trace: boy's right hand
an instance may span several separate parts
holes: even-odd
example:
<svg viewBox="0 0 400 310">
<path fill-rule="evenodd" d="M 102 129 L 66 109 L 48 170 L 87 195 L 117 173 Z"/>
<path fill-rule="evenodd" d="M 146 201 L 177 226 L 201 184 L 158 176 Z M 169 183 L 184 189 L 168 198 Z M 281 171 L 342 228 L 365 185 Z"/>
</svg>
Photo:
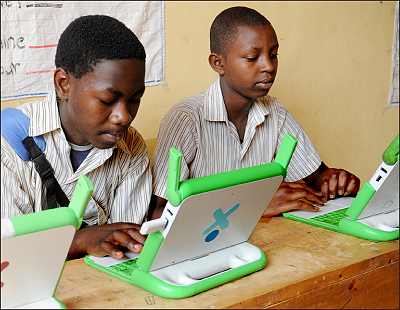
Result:
<svg viewBox="0 0 400 310">
<path fill-rule="evenodd" d="M 87 254 L 99 257 L 102 257 L 108 255 L 117 259 L 121 259 L 124 257 L 124 253 L 118 249 L 125 247 L 133 252 L 138 253 L 142 250 L 146 237 L 140 234 L 139 232 L 141 225 L 130 223 L 125 223 L 122 222 L 110 224 L 90 226 L 77 231 L 68 254 L 68 259 L 73 259 L 85 256 Z"/>
<path fill-rule="evenodd" d="M 264 213 L 263 217 L 269 217 L 293 210 L 299 210 L 318 211 L 319 207 L 312 205 L 315 204 L 322 206 L 324 205 L 323 197 L 324 197 L 322 192 L 314 190 L 313 188 L 305 183 L 289 182 L 283 181 L 279 187 Z"/>
</svg>

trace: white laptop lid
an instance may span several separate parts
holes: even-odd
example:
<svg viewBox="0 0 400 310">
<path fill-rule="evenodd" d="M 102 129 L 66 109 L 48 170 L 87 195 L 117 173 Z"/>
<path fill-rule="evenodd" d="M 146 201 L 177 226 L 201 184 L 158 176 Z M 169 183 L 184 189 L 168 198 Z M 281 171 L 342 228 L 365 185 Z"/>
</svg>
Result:
<svg viewBox="0 0 400 310">
<path fill-rule="evenodd" d="M 151 267 L 151 271 L 183 261 L 197 258 L 227 247 L 247 241 L 260 219 L 283 179 L 281 175 L 273 177 L 190 196 L 183 201 L 178 208 L 168 204 L 163 212 L 177 212 L 174 221 L 169 227 L 164 240 Z"/>
<path fill-rule="evenodd" d="M 1 290 L 1 308 L 11 308 L 23 306 L 30 308 L 35 306 L 39 308 L 54 308 L 59 306 L 53 298 L 60 276 L 62 272 L 69 248 L 76 230 L 75 226 L 69 225 L 68 226 L 60 227 L 1 240 L 1 263 L 2 265 L 1 278 L 2 285 Z"/>
<path fill-rule="evenodd" d="M 370 181 L 371 184 L 376 183 L 377 179 L 384 181 L 377 186 L 377 190 L 375 194 L 371 199 L 362 212 L 358 218 L 358 220 L 366 218 L 371 216 L 385 213 L 389 213 L 399 209 L 399 162 L 396 162 L 392 168 L 383 162 L 382 163 L 373 176 Z M 387 174 L 386 176 L 381 169 L 383 165 Z"/>
<path fill-rule="evenodd" d="M 76 231 L 80 227 L 85 209 L 93 191 L 93 184 L 87 176 L 80 175 L 68 207 L 61 207 L 22 215 L 10 218 L 1 218 L 1 308 L 25 308 L 54 309 L 63 306 L 53 297 L 66 261 L 69 249 Z"/>
</svg>

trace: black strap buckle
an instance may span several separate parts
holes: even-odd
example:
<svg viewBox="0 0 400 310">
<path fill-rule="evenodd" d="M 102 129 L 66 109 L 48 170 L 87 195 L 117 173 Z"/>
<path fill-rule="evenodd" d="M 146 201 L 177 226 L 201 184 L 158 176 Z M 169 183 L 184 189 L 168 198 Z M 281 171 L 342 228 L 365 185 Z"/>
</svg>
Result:
<svg viewBox="0 0 400 310">
<path fill-rule="evenodd" d="M 44 153 L 41 153 L 40 155 L 33 159 L 31 160 L 34 162 L 36 170 L 39 172 L 41 179 L 49 177 L 53 172 L 53 170 L 50 164 L 47 160 L 44 155 Z"/>
</svg>

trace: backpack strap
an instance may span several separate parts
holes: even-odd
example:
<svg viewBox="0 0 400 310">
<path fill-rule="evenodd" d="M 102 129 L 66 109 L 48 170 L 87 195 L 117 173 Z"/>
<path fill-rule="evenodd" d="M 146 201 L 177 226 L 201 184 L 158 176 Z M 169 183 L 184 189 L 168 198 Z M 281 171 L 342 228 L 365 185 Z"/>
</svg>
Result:
<svg viewBox="0 0 400 310">
<path fill-rule="evenodd" d="M 45 148 L 45 141 L 41 136 L 35 137 L 30 137 L 29 132 L 30 120 L 21 110 L 12 108 L 6 108 L 1 111 L 1 133 L 14 149 L 20 158 L 24 160 L 33 160 L 35 168 L 38 172 L 46 189 L 47 209 L 57 208 L 57 201 L 60 206 L 69 206 L 69 201 L 59 184 L 55 178 L 51 165 L 47 160 L 43 152 Z"/>
<path fill-rule="evenodd" d="M 57 200 L 60 206 L 69 206 L 69 201 L 56 179 L 55 179 L 52 167 L 45 157 L 44 153 L 40 149 L 35 142 L 32 137 L 29 136 L 22 141 L 22 142 L 29 154 L 31 159 L 34 163 L 36 169 L 41 177 L 42 181 L 46 188 L 47 208 L 52 209 L 57 207 Z"/>
</svg>

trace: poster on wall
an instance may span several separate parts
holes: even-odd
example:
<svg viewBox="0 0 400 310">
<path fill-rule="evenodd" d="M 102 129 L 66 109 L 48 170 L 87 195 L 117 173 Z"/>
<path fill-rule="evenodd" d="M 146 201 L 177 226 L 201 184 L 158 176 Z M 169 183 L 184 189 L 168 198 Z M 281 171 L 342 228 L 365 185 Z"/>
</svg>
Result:
<svg viewBox="0 0 400 310">
<path fill-rule="evenodd" d="M 135 33 L 146 49 L 146 71 L 145 82 L 146 86 L 152 86 L 164 83 L 165 79 L 165 42 L 164 19 L 164 1 L 38 1 L 1 1 L 1 100 L 6 100 L 27 97 L 46 95 L 53 87 L 53 74 L 55 70 L 54 59 L 58 40 L 62 32 L 75 18 L 85 15 L 99 14 L 112 16 L 121 21 Z"/>
<path fill-rule="evenodd" d="M 389 106 L 399 106 L 399 3 L 398 1 L 396 7 L 395 20 L 394 39 L 393 43 L 392 52 L 392 79 L 390 92 L 389 99 Z"/>
</svg>

